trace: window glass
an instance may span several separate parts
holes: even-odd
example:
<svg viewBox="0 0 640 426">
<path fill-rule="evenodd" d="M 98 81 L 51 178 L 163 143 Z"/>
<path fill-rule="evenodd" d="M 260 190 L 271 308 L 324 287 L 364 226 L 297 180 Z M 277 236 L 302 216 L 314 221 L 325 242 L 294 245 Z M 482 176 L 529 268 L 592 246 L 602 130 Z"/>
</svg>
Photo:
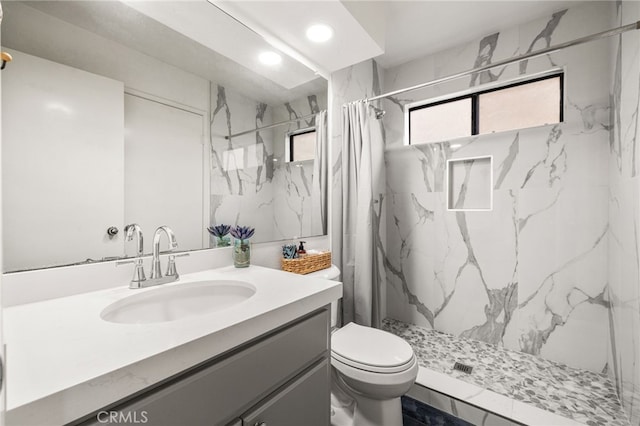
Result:
<svg viewBox="0 0 640 426">
<path fill-rule="evenodd" d="M 561 99 L 560 76 L 554 77 L 518 85 L 506 88 L 479 94 L 478 103 L 478 121 L 480 134 L 532 127 L 560 122 L 560 105 Z"/>
<path fill-rule="evenodd" d="M 443 142 L 458 138 L 481 134 L 528 128 L 563 122 L 563 74 L 559 73 L 538 78 L 505 85 L 501 87 L 481 90 L 432 104 L 416 104 L 408 108 L 406 126 L 408 144 Z"/>
<path fill-rule="evenodd" d="M 440 142 L 455 138 L 463 137 L 472 135 L 472 122 L 471 118 L 472 106 L 471 97 L 411 110 L 409 114 L 410 126 L 410 144 L 416 144 L 434 142 Z"/>
<path fill-rule="evenodd" d="M 303 133 L 291 134 L 290 137 L 290 144 L 289 157 L 288 161 L 299 161 L 312 160 L 315 158 L 316 130 L 312 130 Z"/>
</svg>

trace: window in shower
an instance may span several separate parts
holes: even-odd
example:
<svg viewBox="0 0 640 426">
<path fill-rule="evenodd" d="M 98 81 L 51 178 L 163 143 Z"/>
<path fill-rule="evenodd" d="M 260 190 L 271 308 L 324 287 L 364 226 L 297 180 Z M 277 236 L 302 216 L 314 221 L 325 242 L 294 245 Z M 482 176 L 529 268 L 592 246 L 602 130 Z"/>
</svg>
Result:
<svg viewBox="0 0 640 426">
<path fill-rule="evenodd" d="M 287 137 L 288 139 L 286 146 L 286 162 L 296 162 L 309 160 L 313 160 L 315 157 L 316 133 L 315 128 L 308 128 L 289 133 Z"/>
<path fill-rule="evenodd" d="M 424 101 L 406 106 L 406 136 L 405 144 L 417 144 L 441 142 L 462 137 L 527 128 L 563 122 L 563 82 L 564 74 L 560 71 L 555 71 L 537 77 L 465 93 L 458 96 L 432 101 Z"/>
<path fill-rule="evenodd" d="M 468 118 L 472 116 L 472 98 L 469 96 L 466 97 L 443 101 L 439 103 L 430 104 L 424 107 L 419 107 L 410 112 L 410 125 L 411 143 L 416 144 L 436 142 L 467 136 L 471 136 L 473 128 L 472 120 Z"/>
</svg>

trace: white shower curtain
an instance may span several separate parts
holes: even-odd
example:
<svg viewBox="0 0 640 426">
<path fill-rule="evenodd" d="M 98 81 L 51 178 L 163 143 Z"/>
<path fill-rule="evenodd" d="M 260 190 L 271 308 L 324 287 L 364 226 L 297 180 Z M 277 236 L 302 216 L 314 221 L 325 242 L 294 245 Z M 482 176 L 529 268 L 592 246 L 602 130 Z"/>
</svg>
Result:
<svg viewBox="0 0 640 426">
<path fill-rule="evenodd" d="M 312 175 L 312 212 L 319 215 L 320 220 L 316 220 L 314 215 L 312 222 L 312 235 L 327 235 L 327 175 L 328 171 L 327 130 L 327 111 L 323 110 L 318 113 L 315 118 L 316 137 L 315 158 Z"/>
<path fill-rule="evenodd" d="M 351 322 L 380 328 L 383 314 L 383 292 L 386 279 L 384 265 L 383 240 L 380 221 L 382 216 L 385 188 L 384 143 L 382 133 L 382 123 L 375 118 L 375 111 L 365 102 L 346 105 L 343 110 L 342 157 L 342 199 L 343 245 L 342 249 L 343 289 L 343 323 Z"/>
</svg>

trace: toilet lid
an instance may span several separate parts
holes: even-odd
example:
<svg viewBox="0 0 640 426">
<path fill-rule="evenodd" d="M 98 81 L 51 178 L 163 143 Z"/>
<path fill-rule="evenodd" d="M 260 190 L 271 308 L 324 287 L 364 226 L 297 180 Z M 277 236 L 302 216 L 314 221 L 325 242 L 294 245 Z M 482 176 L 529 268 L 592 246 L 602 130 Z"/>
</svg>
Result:
<svg viewBox="0 0 640 426">
<path fill-rule="evenodd" d="M 331 280 L 337 280 L 340 275 L 340 270 L 337 266 L 332 264 L 329 268 L 324 269 L 312 272 L 305 275 L 307 277 L 314 277 L 326 279 Z"/>
<path fill-rule="evenodd" d="M 352 323 L 349 323 L 332 334 L 331 340 L 332 356 L 341 361 L 352 366 L 370 371 L 383 372 L 395 372 L 404 370 L 407 364 L 410 364 L 414 357 L 413 349 L 405 340 L 388 332 Z"/>
</svg>

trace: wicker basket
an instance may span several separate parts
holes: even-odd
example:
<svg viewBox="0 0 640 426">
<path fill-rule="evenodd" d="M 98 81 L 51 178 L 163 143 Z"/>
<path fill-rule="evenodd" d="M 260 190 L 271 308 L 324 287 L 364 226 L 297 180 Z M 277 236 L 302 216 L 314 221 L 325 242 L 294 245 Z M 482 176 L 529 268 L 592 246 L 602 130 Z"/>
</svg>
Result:
<svg viewBox="0 0 640 426">
<path fill-rule="evenodd" d="M 318 254 L 309 254 L 296 259 L 281 259 L 281 268 L 282 270 L 299 274 L 307 274 L 316 271 L 328 268 L 331 266 L 331 251 Z"/>
</svg>

